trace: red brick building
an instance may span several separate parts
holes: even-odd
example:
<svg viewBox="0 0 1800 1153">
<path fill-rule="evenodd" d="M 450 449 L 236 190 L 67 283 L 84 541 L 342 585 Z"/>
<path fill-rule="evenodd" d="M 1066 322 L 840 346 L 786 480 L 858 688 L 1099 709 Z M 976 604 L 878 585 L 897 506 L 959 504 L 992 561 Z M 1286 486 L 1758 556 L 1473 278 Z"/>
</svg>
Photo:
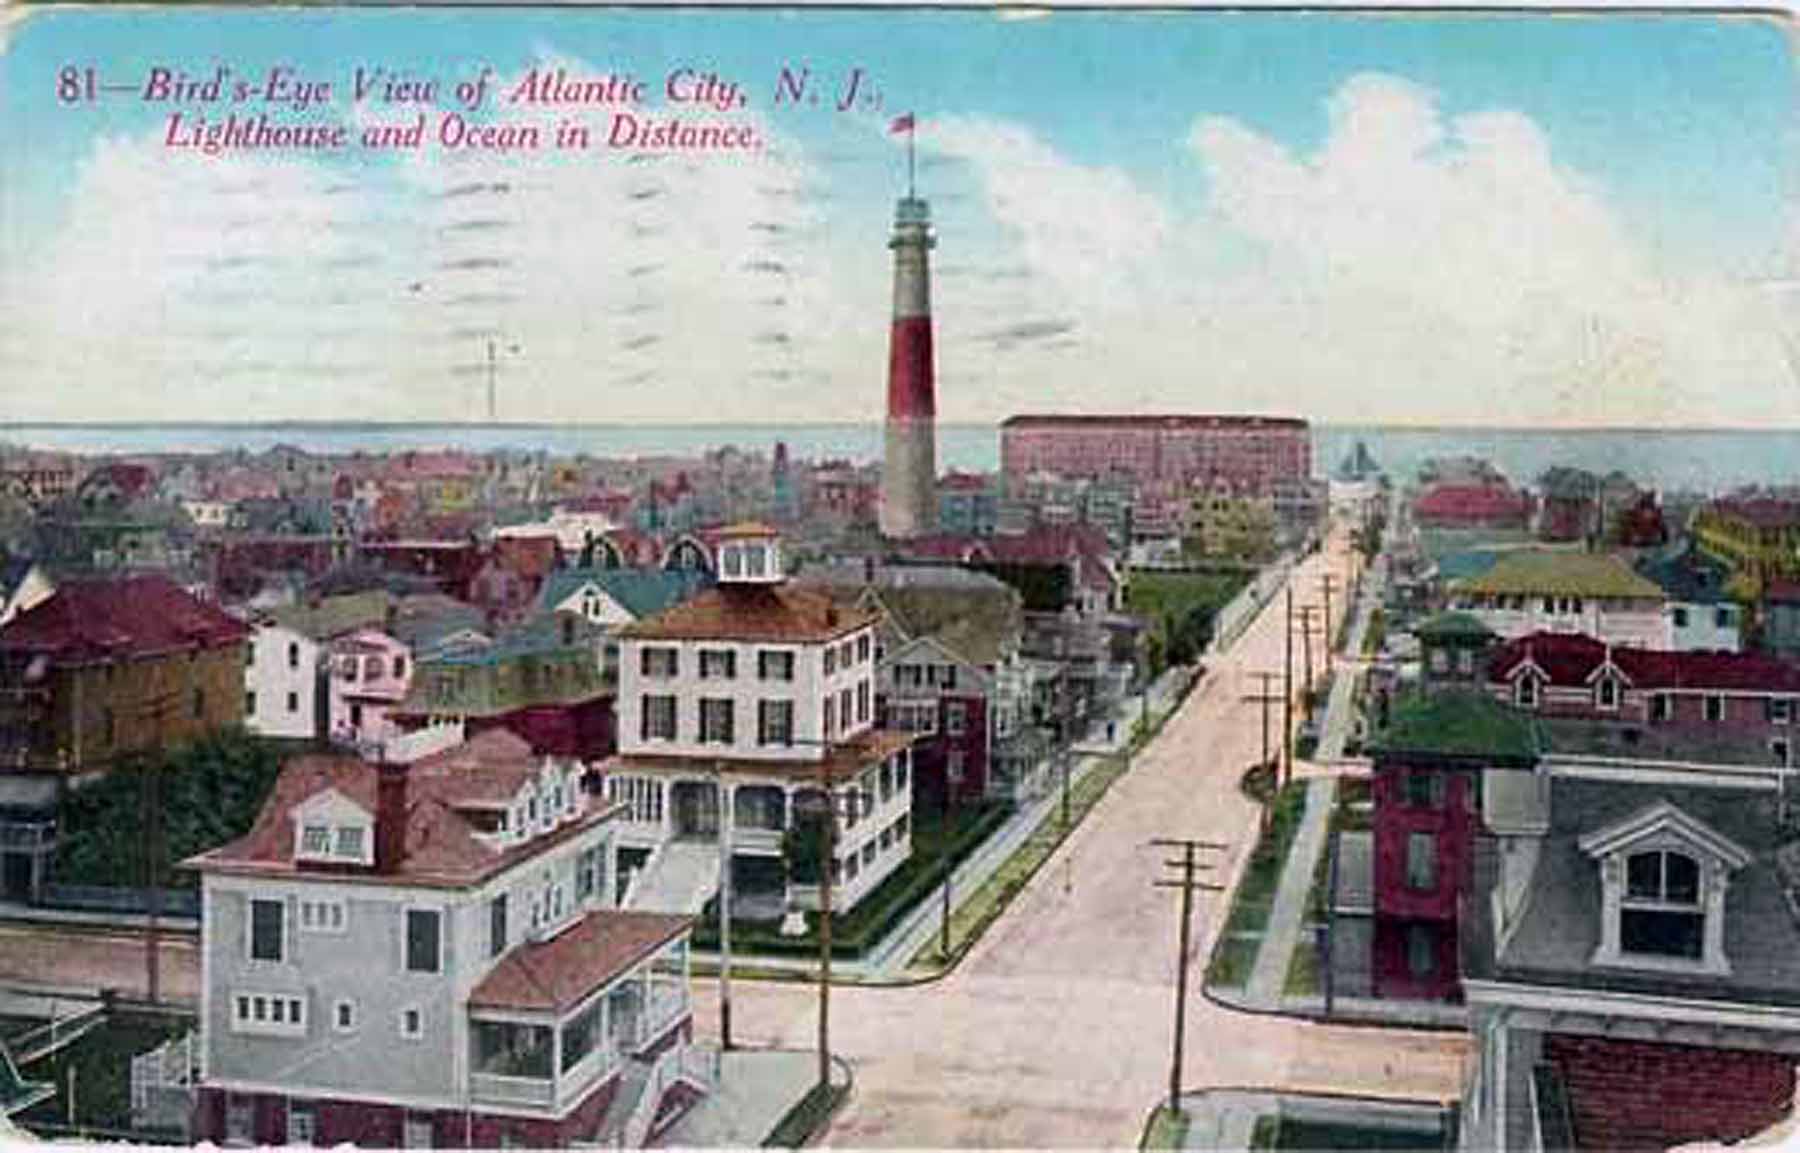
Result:
<svg viewBox="0 0 1800 1153">
<path fill-rule="evenodd" d="M 1310 429 L 1306 421 L 1294 418 L 1235 415 L 1102 415 L 1048 414 L 1011 416 L 1001 424 L 1002 471 L 1010 483 L 1038 471 L 1069 477 L 1099 477 L 1117 469 L 1129 473 L 1142 488 L 1184 488 L 1192 483 L 1222 481 L 1266 495 L 1285 482 L 1305 482 L 1312 474 Z"/>
</svg>

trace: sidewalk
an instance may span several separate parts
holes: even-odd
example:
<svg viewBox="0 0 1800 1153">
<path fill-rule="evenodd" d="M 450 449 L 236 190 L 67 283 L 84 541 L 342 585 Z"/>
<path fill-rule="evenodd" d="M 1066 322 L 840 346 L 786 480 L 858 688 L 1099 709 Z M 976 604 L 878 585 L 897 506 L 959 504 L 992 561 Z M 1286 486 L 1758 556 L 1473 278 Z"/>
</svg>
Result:
<svg viewBox="0 0 1800 1153">
<path fill-rule="evenodd" d="M 1321 728 L 1321 738 L 1314 757 L 1319 763 L 1332 764 L 1341 761 L 1353 720 L 1355 687 L 1365 668 L 1360 656 L 1374 607 L 1380 600 L 1382 580 L 1378 572 L 1370 571 L 1364 575 L 1361 592 L 1353 607 L 1353 617 L 1347 633 L 1344 651 L 1337 658 L 1337 671 Z"/>
<path fill-rule="evenodd" d="M 1253 1005 L 1271 1008 L 1278 1007 L 1283 997 L 1291 956 L 1306 929 L 1307 902 L 1317 861 L 1323 849 L 1336 793 L 1335 777 L 1316 777 L 1308 781 L 1304 814 L 1284 865 L 1254 966 L 1243 995 Z"/>
</svg>

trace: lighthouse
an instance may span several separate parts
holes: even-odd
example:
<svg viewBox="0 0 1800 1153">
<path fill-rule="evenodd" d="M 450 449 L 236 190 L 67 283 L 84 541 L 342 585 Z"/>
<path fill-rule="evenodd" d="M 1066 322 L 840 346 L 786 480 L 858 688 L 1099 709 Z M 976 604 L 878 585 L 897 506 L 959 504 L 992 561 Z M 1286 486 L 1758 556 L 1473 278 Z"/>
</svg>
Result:
<svg viewBox="0 0 1800 1153">
<path fill-rule="evenodd" d="M 884 464 L 878 525 L 884 538 L 903 540 L 929 534 L 935 529 L 935 382 L 929 282 L 929 253 L 936 243 L 931 234 L 928 202 L 913 195 L 909 186 L 908 195 L 898 201 L 889 247 L 893 253 L 893 310 L 890 334 Z"/>
</svg>

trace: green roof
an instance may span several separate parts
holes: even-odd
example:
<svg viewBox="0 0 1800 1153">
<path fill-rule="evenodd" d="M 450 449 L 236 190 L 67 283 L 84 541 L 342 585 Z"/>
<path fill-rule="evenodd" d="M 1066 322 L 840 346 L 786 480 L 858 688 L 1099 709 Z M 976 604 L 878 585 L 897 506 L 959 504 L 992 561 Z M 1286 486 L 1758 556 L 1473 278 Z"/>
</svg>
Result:
<svg viewBox="0 0 1800 1153">
<path fill-rule="evenodd" d="M 650 617 L 694 596 L 710 583 L 710 575 L 702 571 L 680 570 L 593 567 L 557 570 L 551 573 L 540 593 L 537 605 L 540 610 L 549 610 L 590 583 L 599 588 L 636 619 Z"/>
<path fill-rule="evenodd" d="M 1540 746 L 1536 726 L 1530 718 L 1503 705 L 1484 693 L 1469 691 L 1442 691 L 1428 694 L 1415 693 L 1399 698 L 1390 711 L 1389 724 L 1370 741 L 1369 750 L 1374 757 L 1417 755 L 1531 764 L 1537 759 Z"/>
<path fill-rule="evenodd" d="M 1451 611 L 1440 613 L 1418 624 L 1412 631 L 1420 640 L 1459 640 L 1484 641 L 1496 635 L 1476 617 L 1468 613 Z"/>
<path fill-rule="evenodd" d="M 389 604 L 388 593 L 382 589 L 365 592 L 324 597 L 315 603 L 302 603 L 275 608 L 267 614 L 273 622 L 316 640 L 330 640 L 363 628 L 380 627 L 384 624 Z"/>
<path fill-rule="evenodd" d="M 1519 551 L 1503 554 L 1487 572 L 1455 583 L 1454 589 L 1461 593 L 1513 595 L 1541 595 L 1550 594 L 1596 598 L 1634 598 L 1662 600 L 1662 588 L 1634 572 L 1627 564 L 1613 555 L 1571 552 Z"/>
</svg>

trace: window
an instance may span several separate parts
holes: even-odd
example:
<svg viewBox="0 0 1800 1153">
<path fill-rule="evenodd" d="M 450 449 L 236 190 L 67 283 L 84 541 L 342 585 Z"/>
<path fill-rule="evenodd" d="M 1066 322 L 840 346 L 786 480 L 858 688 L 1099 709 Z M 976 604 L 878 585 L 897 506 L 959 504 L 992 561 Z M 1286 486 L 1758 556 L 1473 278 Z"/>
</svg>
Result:
<svg viewBox="0 0 1800 1153">
<path fill-rule="evenodd" d="M 1791 761 L 1789 741 L 1783 737 L 1771 741 L 1771 754 L 1776 765 L 1785 767 L 1790 765 Z"/>
<path fill-rule="evenodd" d="M 236 1032 L 278 1036 L 304 1036 L 306 1029 L 306 1002 L 302 997 L 289 995 L 254 992 L 236 992 L 232 998 L 232 1030 Z"/>
<path fill-rule="evenodd" d="M 838 716 L 840 725 L 845 729 L 849 729 L 853 723 L 853 703 L 854 697 L 851 689 L 845 688 L 838 693 Z"/>
<path fill-rule="evenodd" d="M 1437 937 L 1430 926 L 1416 924 L 1408 927 L 1406 939 L 1409 974 L 1416 979 L 1428 978 L 1436 972 Z"/>
<path fill-rule="evenodd" d="M 251 899 L 251 913 L 250 960 L 280 962 L 285 960 L 285 946 L 284 927 L 285 901 L 276 899 Z"/>
<path fill-rule="evenodd" d="M 393 678 L 397 679 L 404 678 L 406 671 L 406 657 L 402 655 L 395 655 L 392 659 L 391 665 Z"/>
<path fill-rule="evenodd" d="M 410 1006 L 401 1010 L 399 1018 L 399 1031 L 401 1036 L 408 1039 L 417 1039 L 423 1037 L 423 1027 L 422 1012 L 418 1007 Z"/>
<path fill-rule="evenodd" d="M 287 664 L 290 669 L 297 669 L 300 664 L 300 648 L 298 642 L 290 642 L 287 649 Z"/>
<path fill-rule="evenodd" d="M 1440 773 L 1414 769 L 1405 773 L 1404 782 L 1405 802 L 1408 807 L 1434 809 L 1442 808 L 1444 801 L 1444 779 Z"/>
<path fill-rule="evenodd" d="M 701 650 L 699 658 L 699 674 L 701 679 L 733 679 L 735 675 L 735 653 L 729 650 Z"/>
<path fill-rule="evenodd" d="M 1700 960 L 1704 941 L 1704 915 L 1700 906 L 1699 868 L 1696 860 L 1677 851 L 1651 851 L 1631 855 L 1626 861 L 1626 890 L 1620 901 L 1620 947 L 1622 952 Z"/>
<path fill-rule="evenodd" d="M 734 740 L 734 702 L 726 698 L 703 698 L 700 702 L 699 716 L 700 726 L 699 740 L 703 743 L 731 744 Z"/>
<path fill-rule="evenodd" d="M 640 737 L 645 740 L 674 740 L 677 734 L 676 717 L 676 696 L 642 696 L 640 722 Z"/>
<path fill-rule="evenodd" d="M 1667 693 L 1656 693 L 1651 697 L 1650 719 L 1654 722 L 1665 722 L 1670 720 L 1673 714 L 1672 705 L 1672 698 Z"/>
<path fill-rule="evenodd" d="M 438 911 L 413 909 L 406 912 L 406 971 L 433 973 L 440 971 L 441 951 L 441 916 Z"/>
<path fill-rule="evenodd" d="M 304 899 L 299 902 L 300 926 L 304 931 L 342 933 L 346 927 L 346 912 L 344 902 L 337 900 L 316 900 Z"/>
<path fill-rule="evenodd" d="M 1434 890 L 1437 884 L 1437 847 L 1435 835 L 1429 833 L 1410 833 L 1407 840 L 1406 867 L 1406 879 L 1408 887 L 1417 890 Z"/>
<path fill-rule="evenodd" d="M 366 827 L 362 825 L 345 825 L 337 827 L 337 840 L 336 855 L 341 858 L 356 860 L 365 860 L 367 855 L 367 834 Z"/>
<path fill-rule="evenodd" d="M 600 846 L 594 846 L 582 852 L 577 860 L 576 877 L 576 901 L 584 901 L 597 895 L 604 890 L 605 869 L 604 848 Z"/>
<path fill-rule="evenodd" d="M 823 727 L 824 734 L 828 738 L 834 735 L 836 728 L 835 705 L 834 698 L 828 694 L 824 698 L 822 703 Z"/>
<path fill-rule="evenodd" d="M 1714 694 L 1708 694 L 1704 699 L 1704 716 L 1706 721 L 1712 723 L 1722 722 L 1724 718 L 1724 699 L 1722 695 Z"/>
<path fill-rule="evenodd" d="M 758 744 L 763 745 L 788 745 L 792 743 L 793 733 L 793 702 L 785 700 L 766 700 L 758 702 Z"/>
<path fill-rule="evenodd" d="M 291 691 L 286 694 L 286 708 L 288 713 L 293 714 L 299 712 L 299 694 Z"/>
<path fill-rule="evenodd" d="M 1519 678 L 1515 683 L 1515 703 L 1521 708 L 1536 708 L 1538 701 L 1539 690 L 1538 677 L 1532 673 L 1527 673 Z"/>
<path fill-rule="evenodd" d="M 1601 677 L 1596 686 L 1597 703 L 1599 708 L 1607 710 L 1616 710 L 1619 704 L 1619 685 L 1617 679 L 1609 674 Z"/>
<path fill-rule="evenodd" d="M 1715 628 L 1726 629 L 1733 627 L 1735 623 L 1734 612 L 1731 608 L 1720 607 L 1715 610 Z"/>
<path fill-rule="evenodd" d="M 301 854 L 307 856 L 329 856 L 331 841 L 331 828 L 327 825 L 308 824 L 303 827 L 301 842 Z"/>
<path fill-rule="evenodd" d="M 966 720 L 966 706 L 961 702 L 952 702 L 946 705 L 945 716 L 945 735 L 954 737 L 964 735 Z"/>
<path fill-rule="evenodd" d="M 677 676 L 679 669 L 678 650 L 673 648 L 657 647 L 646 647 L 641 651 L 640 670 L 645 677 L 670 678 Z"/>
<path fill-rule="evenodd" d="M 1688 627 L 1689 623 L 1689 613 L 1687 608 L 1682 606 L 1677 606 L 1672 611 L 1672 619 L 1674 627 L 1683 629 Z"/>
<path fill-rule="evenodd" d="M 857 700 L 856 715 L 858 723 L 865 723 L 869 721 L 871 713 L 871 689 L 869 680 L 862 680 L 857 687 Z"/>
<path fill-rule="evenodd" d="M 490 902 L 489 913 L 490 957 L 497 957 L 506 950 L 508 939 L 507 908 L 507 897 L 505 893 L 497 894 Z"/>
<path fill-rule="evenodd" d="M 1765 703 L 1766 720 L 1774 724 L 1789 724 L 1792 714 L 1792 701 L 1788 698 L 1768 698 Z"/>
<path fill-rule="evenodd" d="M 339 999 L 333 1005 L 333 1028 L 340 1033 L 354 1032 L 356 1027 L 356 1010 L 354 1001 L 347 999 Z"/>
<path fill-rule="evenodd" d="M 836 667 L 837 650 L 835 646 L 826 646 L 823 651 L 823 674 L 828 677 L 834 674 Z"/>
<path fill-rule="evenodd" d="M 1556 610 L 1555 599 L 1550 597 L 1544 597 L 1541 602 L 1542 606 L 1542 612 L 1545 614 L 1554 614 Z"/>
<path fill-rule="evenodd" d="M 362 705 L 359 703 L 352 703 L 350 709 L 350 723 L 353 729 L 360 730 L 362 726 L 363 714 Z"/>
<path fill-rule="evenodd" d="M 251 715 L 255 714 L 256 710 L 257 697 L 255 691 L 251 690 L 246 692 L 244 710 L 247 715 Z"/>
<path fill-rule="evenodd" d="M 865 843 L 861 852 L 861 861 L 863 866 L 870 866 L 875 860 L 878 847 L 876 841 L 871 840 Z"/>
<path fill-rule="evenodd" d="M 866 633 L 859 636 L 856 640 L 856 659 L 859 664 L 870 660 L 871 650 L 871 637 Z"/>
</svg>

